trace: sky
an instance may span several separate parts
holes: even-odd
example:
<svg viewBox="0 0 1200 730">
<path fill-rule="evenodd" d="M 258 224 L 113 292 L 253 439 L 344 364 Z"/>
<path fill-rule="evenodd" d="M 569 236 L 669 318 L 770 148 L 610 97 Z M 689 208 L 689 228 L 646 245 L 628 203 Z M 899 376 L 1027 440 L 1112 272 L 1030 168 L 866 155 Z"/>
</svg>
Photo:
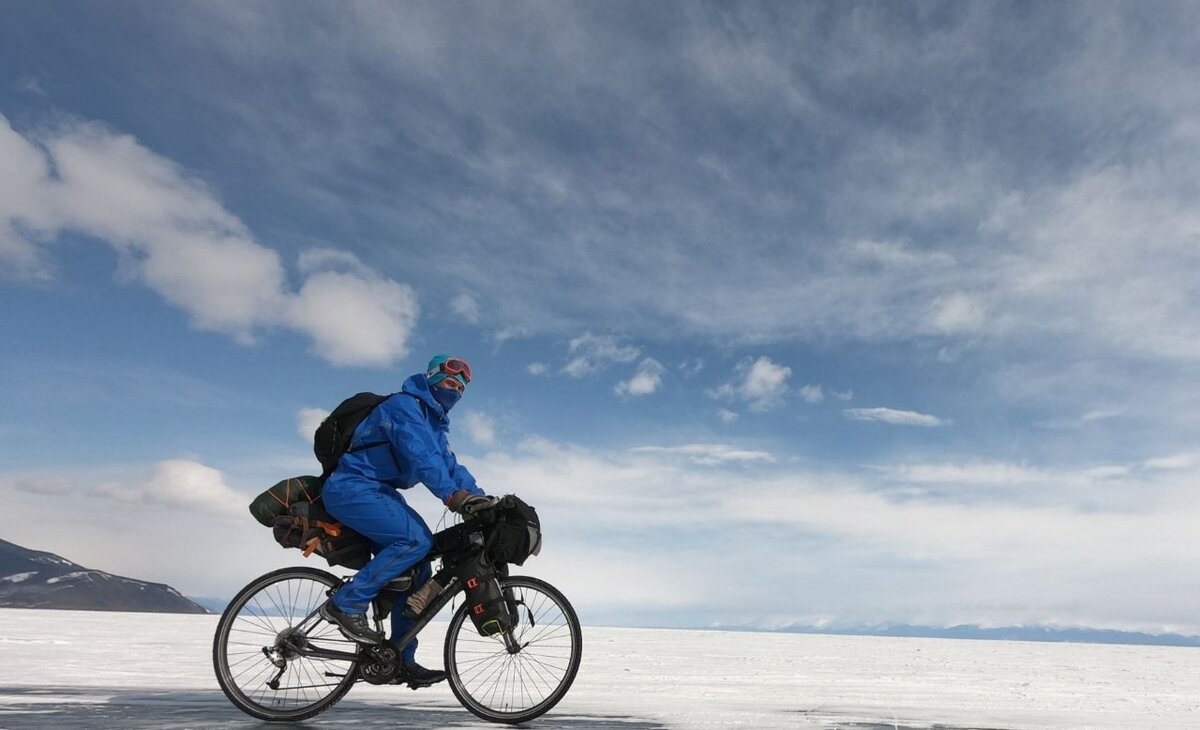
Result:
<svg viewBox="0 0 1200 730">
<path fill-rule="evenodd" d="M 520 493 L 543 515 L 546 549 L 523 568 L 562 587 L 588 624 L 660 626 L 1048 625 L 1198 633 L 1200 485 L 1200 96 L 1200 10 L 1188 3 L 276 3 L 7 3 L 0 31 L 0 494 L 8 516 L 0 537 L 110 572 L 169 583 L 190 596 L 226 597 L 259 572 L 304 559 L 278 549 L 245 510 L 251 497 L 282 478 L 315 471 L 310 431 L 340 400 L 357 391 L 393 392 L 435 352 L 465 356 L 477 377 L 452 415 L 452 448 L 489 493 Z M 420 486 L 405 495 L 435 528 L 443 512 Z"/>
</svg>

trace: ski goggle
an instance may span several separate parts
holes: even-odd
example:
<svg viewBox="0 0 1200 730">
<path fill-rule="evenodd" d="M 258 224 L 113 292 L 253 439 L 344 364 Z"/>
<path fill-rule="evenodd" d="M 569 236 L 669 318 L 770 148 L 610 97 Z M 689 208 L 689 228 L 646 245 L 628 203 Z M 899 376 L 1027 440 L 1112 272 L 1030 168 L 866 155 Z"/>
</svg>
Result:
<svg viewBox="0 0 1200 730">
<path fill-rule="evenodd" d="M 448 382 L 453 383 L 452 388 L 461 391 L 471 382 L 472 376 L 470 366 L 466 361 L 459 358 L 448 357 L 440 362 L 436 357 L 427 374 L 431 385 L 438 385 Z"/>
</svg>

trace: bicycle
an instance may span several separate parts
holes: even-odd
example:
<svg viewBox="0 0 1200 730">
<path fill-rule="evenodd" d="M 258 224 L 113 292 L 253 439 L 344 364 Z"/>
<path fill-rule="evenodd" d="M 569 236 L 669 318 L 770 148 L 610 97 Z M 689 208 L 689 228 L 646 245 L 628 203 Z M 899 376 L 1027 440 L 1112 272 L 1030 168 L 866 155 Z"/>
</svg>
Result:
<svg viewBox="0 0 1200 730">
<path fill-rule="evenodd" d="M 447 680 L 454 696 L 470 712 L 486 721 L 515 724 L 530 721 L 552 709 L 566 695 L 578 672 L 582 649 L 582 631 L 574 609 L 560 591 L 539 578 L 509 575 L 508 564 L 495 549 L 508 510 L 519 500 L 509 494 L 471 519 L 435 533 L 434 548 L 426 560 L 440 559 L 442 566 L 437 575 L 446 582 L 397 644 L 405 647 L 458 595 L 468 589 L 459 570 L 473 562 L 494 568 L 488 588 L 502 598 L 499 624 L 484 628 L 477 624 L 480 606 L 464 600 L 450 618 L 443 651 Z M 233 704 L 251 716 L 268 721 L 297 721 L 311 718 L 335 705 L 359 680 L 378 685 L 394 683 L 400 671 L 400 655 L 393 643 L 355 644 L 319 615 L 319 608 L 347 578 L 312 567 L 290 567 L 266 573 L 239 590 L 219 619 L 213 645 L 214 668 L 222 691 Z M 387 586 L 372 606 L 373 621 L 380 632 L 399 595 L 413 587 L 417 567 Z M 540 549 L 540 525 L 529 525 L 533 555 Z"/>
</svg>

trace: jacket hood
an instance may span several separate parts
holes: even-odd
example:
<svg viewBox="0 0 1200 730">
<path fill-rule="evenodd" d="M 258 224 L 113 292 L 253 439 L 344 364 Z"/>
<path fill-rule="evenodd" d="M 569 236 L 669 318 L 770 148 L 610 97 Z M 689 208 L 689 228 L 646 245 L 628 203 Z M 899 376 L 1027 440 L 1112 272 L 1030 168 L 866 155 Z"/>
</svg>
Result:
<svg viewBox="0 0 1200 730">
<path fill-rule="evenodd" d="M 401 392 L 416 398 L 441 421 L 448 421 L 448 417 L 440 403 L 434 398 L 426 375 L 422 373 L 417 373 L 409 377 L 404 381 Z"/>
</svg>

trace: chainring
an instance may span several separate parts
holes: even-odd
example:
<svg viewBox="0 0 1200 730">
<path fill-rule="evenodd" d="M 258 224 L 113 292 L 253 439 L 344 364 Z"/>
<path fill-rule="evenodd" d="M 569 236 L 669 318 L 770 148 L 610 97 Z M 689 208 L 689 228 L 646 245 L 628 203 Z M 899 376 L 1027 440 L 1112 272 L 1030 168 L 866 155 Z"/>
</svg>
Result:
<svg viewBox="0 0 1200 730">
<path fill-rule="evenodd" d="M 358 669 L 361 678 L 368 683 L 379 685 L 391 683 L 400 672 L 400 655 L 394 645 L 386 641 L 378 644 L 364 646 L 360 649 Z"/>
</svg>

